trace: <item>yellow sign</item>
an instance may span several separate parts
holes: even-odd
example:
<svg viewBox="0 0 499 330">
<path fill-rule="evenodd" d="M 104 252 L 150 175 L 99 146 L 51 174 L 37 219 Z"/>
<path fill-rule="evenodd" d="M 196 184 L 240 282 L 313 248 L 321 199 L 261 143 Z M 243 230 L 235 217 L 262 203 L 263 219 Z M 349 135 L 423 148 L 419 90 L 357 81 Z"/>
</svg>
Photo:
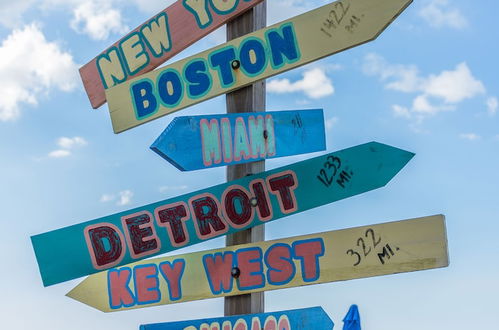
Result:
<svg viewBox="0 0 499 330">
<path fill-rule="evenodd" d="M 204 299 L 338 281 L 429 269 L 449 266 L 444 216 L 438 215 L 427 217 L 335 231 L 278 240 L 235 246 L 227 248 L 143 261 L 91 275 L 66 295 L 72 298 L 105 312 L 111 312 Z"/>
<path fill-rule="evenodd" d="M 288 20 L 246 35 L 219 46 L 128 81 L 106 90 L 106 97 L 108 101 L 114 132 L 119 133 L 131 128 L 192 105 L 286 71 L 375 39 L 413 0 L 340 0 Z"/>
</svg>

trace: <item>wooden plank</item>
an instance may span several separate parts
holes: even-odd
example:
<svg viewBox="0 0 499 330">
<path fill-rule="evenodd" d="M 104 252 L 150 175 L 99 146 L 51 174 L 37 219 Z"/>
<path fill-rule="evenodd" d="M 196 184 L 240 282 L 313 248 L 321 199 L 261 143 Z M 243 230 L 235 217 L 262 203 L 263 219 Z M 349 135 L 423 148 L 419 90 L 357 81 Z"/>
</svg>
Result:
<svg viewBox="0 0 499 330">
<path fill-rule="evenodd" d="M 245 87 L 232 91 L 226 95 L 226 99 L 227 113 L 240 113 L 245 111 L 252 112 L 265 111 L 266 101 L 266 88 L 265 81 L 261 81 Z M 240 17 L 230 21 L 227 25 L 227 40 L 229 41 L 260 29 L 266 26 L 266 0 Z M 241 314 L 258 313 L 262 313 L 265 311 L 264 292 L 239 295 L 225 298 L 224 303 L 224 316 Z M 265 240 L 265 226 L 264 224 L 227 235 L 226 240 L 226 246 L 263 241 Z M 264 172 L 266 163 L 262 160 L 249 163 L 232 165 L 227 167 L 227 180 L 230 181 L 254 174 Z"/>
<path fill-rule="evenodd" d="M 182 171 L 189 171 L 220 166 L 240 164 L 261 160 L 321 151 L 326 149 L 324 116 L 322 108 L 315 110 L 281 111 L 250 113 L 235 113 L 222 115 L 186 116 L 175 118 L 150 147 L 153 151 Z"/>
<path fill-rule="evenodd" d="M 302 236 L 291 238 L 243 245 L 143 261 L 90 276 L 69 292 L 68 296 L 101 311 L 108 312 L 128 310 L 254 292 L 258 292 L 302 286 L 431 269 L 449 266 L 444 216 L 433 216 Z M 239 270 L 239 275 L 236 279 L 231 274 L 233 269 Z M 176 272 L 165 272 L 161 270 L 174 268 Z"/>
<path fill-rule="evenodd" d="M 288 20 L 235 39 L 222 45 L 177 62 L 106 90 L 114 132 L 118 133 L 208 99 L 234 90 L 272 76 L 375 39 L 413 0 L 342 0 L 324 6 Z"/>
<path fill-rule="evenodd" d="M 315 329 L 316 330 L 329 330 L 333 329 L 334 323 L 324 310 L 320 307 L 307 308 L 277 312 L 239 315 L 221 318 L 211 318 L 187 321 L 173 322 L 141 325 L 138 330 L 177 330 L 181 329 L 190 330 L 209 330 L 207 329 L 216 330 L 220 329 L 227 330 L 233 329 L 236 330 L 245 330 L 249 329 L 256 330 L 280 330 L 284 329 L 303 330 Z"/>
<path fill-rule="evenodd" d="M 359 194 L 384 186 L 413 158 L 413 153 L 375 142 L 365 144 L 324 155 L 180 196 L 31 237 L 44 285 L 51 285 L 177 249 L 223 235 L 230 234 Z"/>
<path fill-rule="evenodd" d="M 261 2 L 263 0 L 247 0 L 243 1 L 233 0 L 178 0 L 168 7 L 135 29 L 101 53 L 91 61 L 80 68 L 80 74 L 92 107 L 96 109 L 106 102 L 105 90 L 125 81 L 129 80 L 151 71 L 198 40 L 207 35 L 230 20 Z"/>
</svg>

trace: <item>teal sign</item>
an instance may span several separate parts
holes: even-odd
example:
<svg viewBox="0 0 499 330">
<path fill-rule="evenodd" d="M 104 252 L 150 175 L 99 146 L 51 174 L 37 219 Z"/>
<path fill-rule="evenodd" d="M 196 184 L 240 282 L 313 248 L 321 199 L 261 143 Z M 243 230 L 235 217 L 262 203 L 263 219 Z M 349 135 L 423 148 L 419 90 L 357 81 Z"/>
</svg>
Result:
<svg viewBox="0 0 499 330">
<path fill-rule="evenodd" d="M 44 285 L 52 285 L 143 259 L 224 235 L 231 234 L 258 225 L 385 186 L 407 163 L 415 154 L 376 142 L 372 142 L 289 165 L 173 198 L 31 237 Z"/>
</svg>

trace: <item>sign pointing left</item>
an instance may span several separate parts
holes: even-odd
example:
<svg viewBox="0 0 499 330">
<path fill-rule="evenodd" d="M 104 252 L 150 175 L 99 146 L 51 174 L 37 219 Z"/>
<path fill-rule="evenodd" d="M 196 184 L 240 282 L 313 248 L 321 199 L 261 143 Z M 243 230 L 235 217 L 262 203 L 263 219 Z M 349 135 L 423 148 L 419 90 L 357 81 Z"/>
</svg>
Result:
<svg viewBox="0 0 499 330">
<path fill-rule="evenodd" d="M 229 234 L 365 192 L 385 186 L 410 160 L 415 154 L 376 142 L 371 142 L 247 177 L 174 198 L 154 203 L 87 222 L 31 237 L 44 285 L 51 285 L 143 259 L 223 235 Z"/>
<path fill-rule="evenodd" d="M 239 315 L 220 318 L 214 318 L 175 322 L 141 325 L 139 330 L 175 330 L 184 329 L 188 330 L 207 329 L 221 329 L 225 330 L 229 329 L 240 330 L 271 330 L 280 329 L 307 330 L 311 329 L 320 330 L 331 330 L 334 326 L 333 322 L 322 307 L 307 308 L 277 312 L 246 315 Z"/>
<path fill-rule="evenodd" d="M 188 116 L 175 118 L 150 148 L 183 172 L 187 171 L 220 166 L 240 164 L 265 159 L 294 155 L 325 150 L 325 137 L 324 118 L 322 109 L 228 114 L 222 115 Z"/>
</svg>

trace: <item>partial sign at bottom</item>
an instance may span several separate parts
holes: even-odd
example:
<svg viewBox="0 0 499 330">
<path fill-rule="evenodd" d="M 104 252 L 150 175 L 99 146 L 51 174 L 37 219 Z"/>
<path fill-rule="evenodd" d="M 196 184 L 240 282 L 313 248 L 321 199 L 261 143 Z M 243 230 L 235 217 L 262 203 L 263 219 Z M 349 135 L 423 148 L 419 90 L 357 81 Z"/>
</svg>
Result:
<svg viewBox="0 0 499 330">
<path fill-rule="evenodd" d="M 345 280 L 437 268 L 448 266 L 447 243 L 444 216 L 439 215 L 428 217 L 328 232 L 285 239 L 234 246 L 226 248 L 142 261 L 89 276 L 67 295 L 72 298 L 105 312 L 110 312 L 212 298 Z"/>
<path fill-rule="evenodd" d="M 277 329 L 282 330 L 306 330 L 310 329 L 323 330 L 333 330 L 334 324 L 331 319 L 321 307 L 312 307 L 303 309 L 247 315 L 232 316 L 220 318 L 201 319 L 197 320 L 141 325 L 139 330 L 193 330 L 216 329 L 231 330 L 229 329 L 240 330 L 273 330 Z"/>
</svg>

